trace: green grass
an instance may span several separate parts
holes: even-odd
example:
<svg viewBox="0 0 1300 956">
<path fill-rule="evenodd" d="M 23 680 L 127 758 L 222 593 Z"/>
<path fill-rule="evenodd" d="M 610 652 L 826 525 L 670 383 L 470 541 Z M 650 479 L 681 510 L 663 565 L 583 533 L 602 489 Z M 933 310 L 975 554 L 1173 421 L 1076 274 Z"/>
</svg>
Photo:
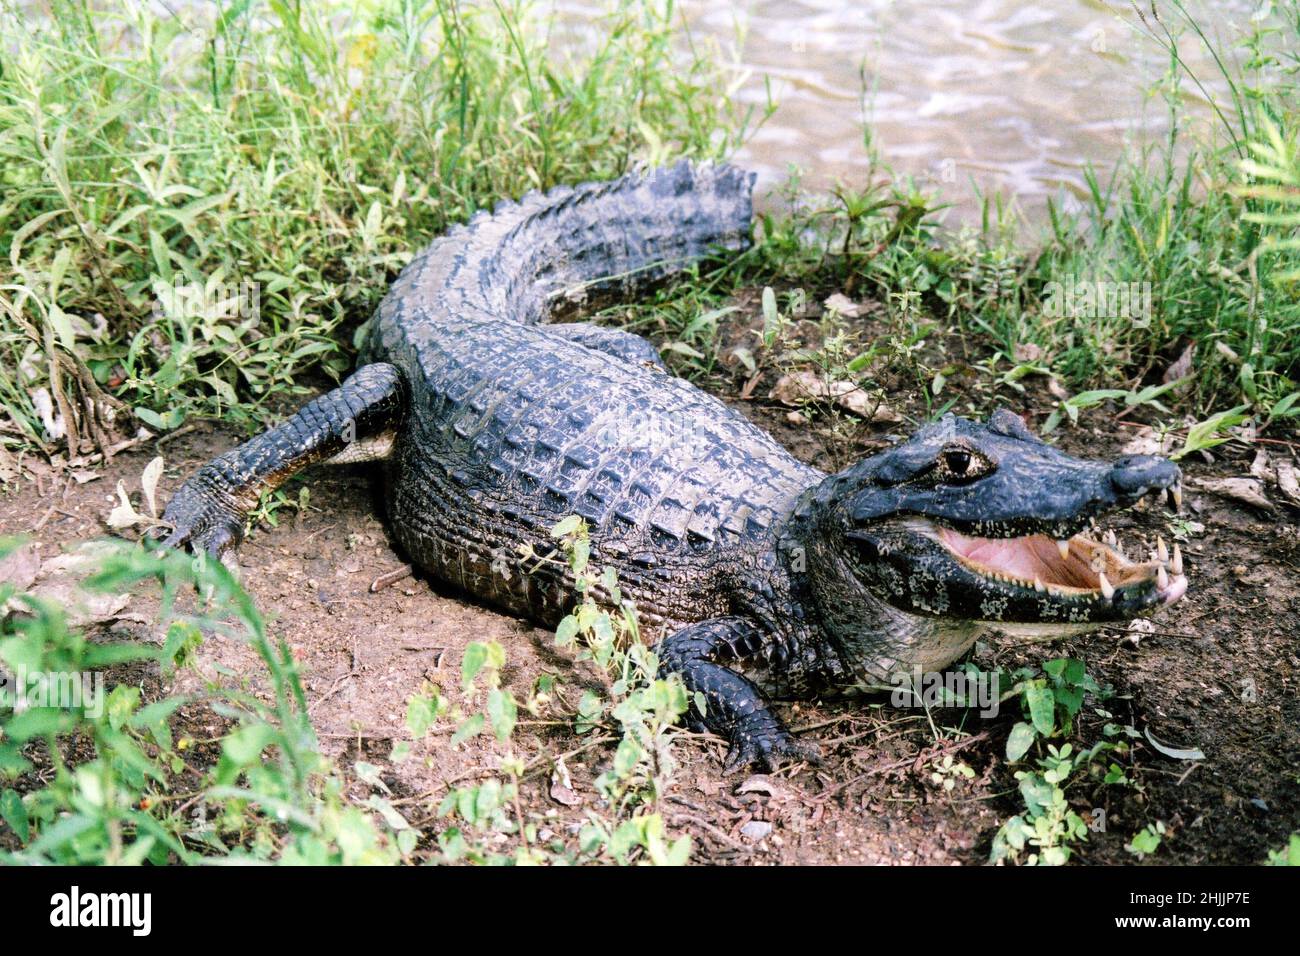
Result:
<svg viewBox="0 0 1300 956">
<path fill-rule="evenodd" d="M 335 377 L 350 366 L 348 334 L 367 318 L 401 265 L 430 237 L 501 199 L 562 183 L 617 176 L 635 161 L 724 154 L 743 135 L 750 117 L 731 108 L 723 93 L 729 80 L 722 56 L 706 45 L 693 45 L 684 58 L 673 7 L 667 0 L 618 0 L 587 43 L 560 42 L 553 25 L 525 2 L 468 6 L 447 0 L 395 0 L 357 4 L 253 0 L 184 6 L 182 18 L 156 18 L 139 5 L 93 5 L 87 0 L 55 0 L 51 19 L 35 24 L 7 0 L 0 0 L 0 270 L 0 401 L 9 415 L 2 432 L 5 445 L 56 447 L 33 393 L 42 388 L 76 445 L 108 435 L 112 416 L 131 411 L 154 430 L 174 429 L 193 415 L 217 416 L 252 427 L 264 420 L 270 399 L 305 391 L 304 372 L 321 367 Z M 232 301 L 245 281 L 258 284 L 260 316 L 252 319 Z M 191 283 L 210 294 L 185 298 L 171 290 Z"/>
<path fill-rule="evenodd" d="M 397 861 L 394 845 L 365 813 L 342 804 L 340 779 L 319 753 L 296 666 L 286 644 L 270 637 L 252 601 L 220 563 L 193 560 L 177 552 L 161 559 L 123 542 L 108 543 L 84 586 L 89 593 L 118 594 L 154 581 L 161 585 L 164 619 L 170 621 L 163 646 L 138 641 L 92 642 L 80 628 L 69 626 L 65 608 L 51 600 L 20 594 L 23 613 L 7 615 L 0 627 L 0 668 L 23 677 L 24 696 L 32 697 L 32 678 L 54 681 L 108 671 L 113 687 L 95 701 L 84 695 L 78 704 L 36 696 L 27 708 L 9 712 L 15 701 L 8 699 L 0 748 L 0 815 L 7 825 L 0 862 L 52 864 L 124 864 L 190 862 L 212 856 L 325 864 Z M 165 679 L 189 663 L 204 634 L 215 631 L 251 644 L 260 659 L 270 691 L 264 700 L 238 687 L 208 687 L 204 694 L 145 699 L 139 681 L 127 679 L 120 669 L 137 662 L 158 665 Z M 175 719 L 183 708 L 208 707 L 226 727 L 217 740 L 202 742 L 202 754 Z M 207 602 L 191 612 L 182 596 L 193 587 L 208 594 Z M 14 587 L 0 583 L 0 603 L 14 595 Z M 19 543 L 0 540 L 0 558 Z"/>
</svg>

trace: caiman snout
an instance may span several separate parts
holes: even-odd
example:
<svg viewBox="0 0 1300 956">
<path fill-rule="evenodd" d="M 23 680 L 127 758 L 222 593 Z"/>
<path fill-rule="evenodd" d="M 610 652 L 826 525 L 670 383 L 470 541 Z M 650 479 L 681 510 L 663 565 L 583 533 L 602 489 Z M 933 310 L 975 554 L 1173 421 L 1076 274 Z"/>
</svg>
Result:
<svg viewBox="0 0 1300 956">
<path fill-rule="evenodd" d="M 1110 479 L 1117 494 L 1123 499 L 1137 499 L 1151 491 L 1177 488 L 1181 482 L 1181 472 L 1177 465 L 1165 458 L 1147 455 L 1134 455 L 1121 458 L 1113 463 Z"/>
</svg>

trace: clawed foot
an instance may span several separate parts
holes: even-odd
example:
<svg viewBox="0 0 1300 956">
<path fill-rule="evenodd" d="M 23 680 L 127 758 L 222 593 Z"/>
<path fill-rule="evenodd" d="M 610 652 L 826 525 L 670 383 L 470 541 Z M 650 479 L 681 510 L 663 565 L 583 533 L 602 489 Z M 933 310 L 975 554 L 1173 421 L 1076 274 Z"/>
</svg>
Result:
<svg viewBox="0 0 1300 956">
<path fill-rule="evenodd" d="M 782 763 L 803 761 L 816 765 L 821 765 L 820 747 L 810 741 L 799 741 L 768 716 L 770 720 L 758 722 L 756 727 L 753 722 L 741 722 L 731 736 L 731 745 L 724 764 L 724 774 L 732 774 L 756 764 L 768 771 L 775 771 Z"/>
<path fill-rule="evenodd" d="M 187 546 L 196 554 L 203 554 L 219 559 L 224 553 L 237 547 L 243 539 L 246 518 L 225 495 L 213 488 L 200 472 L 184 484 L 172 497 L 164 511 L 163 520 L 169 528 L 153 535 L 153 539 L 161 548 L 179 548 Z"/>
</svg>

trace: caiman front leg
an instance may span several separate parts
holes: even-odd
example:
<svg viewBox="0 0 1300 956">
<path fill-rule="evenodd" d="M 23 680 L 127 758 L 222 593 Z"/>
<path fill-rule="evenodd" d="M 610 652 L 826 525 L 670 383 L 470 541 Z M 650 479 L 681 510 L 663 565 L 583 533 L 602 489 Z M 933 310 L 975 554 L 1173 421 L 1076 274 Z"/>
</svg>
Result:
<svg viewBox="0 0 1300 956">
<path fill-rule="evenodd" d="M 241 543 L 248 514 L 256 507 L 261 494 L 274 490 L 306 466 L 325 460 L 348 462 L 384 457 L 405 411 L 406 393 L 399 371 L 388 363 L 376 363 L 361 367 L 338 387 L 308 403 L 291 418 L 204 465 L 177 490 L 164 511 L 163 520 L 171 526 L 170 534 L 160 543 L 165 547 L 188 546 L 216 557 Z"/>
<path fill-rule="evenodd" d="M 727 739 L 730 745 L 723 772 L 731 773 L 757 762 L 773 770 L 782 757 L 819 763 L 819 750 L 815 744 L 796 740 L 771 711 L 757 688 L 746 678 L 716 661 L 720 657 L 742 658 L 757 635 L 755 626 L 740 618 L 719 618 L 687 626 L 665 638 L 657 648 L 661 673 L 679 673 L 690 694 L 703 693 L 706 712 L 701 716 L 693 705 L 688 718 L 693 729 L 706 729 Z"/>
</svg>

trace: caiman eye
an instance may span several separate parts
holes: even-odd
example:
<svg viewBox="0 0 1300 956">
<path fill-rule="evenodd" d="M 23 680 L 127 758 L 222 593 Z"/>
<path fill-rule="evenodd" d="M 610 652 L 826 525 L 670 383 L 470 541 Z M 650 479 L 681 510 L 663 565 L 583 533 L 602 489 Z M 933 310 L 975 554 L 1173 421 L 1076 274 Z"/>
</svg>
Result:
<svg viewBox="0 0 1300 956">
<path fill-rule="evenodd" d="M 968 482 L 982 477 L 994 471 L 994 465 L 985 455 L 963 444 L 954 444 L 942 449 L 939 455 L 935 471 L 939 480 L 957 483 Z"/>
<path fill-rule="evenodd" d="M 946 451 L 943 456 L 946 469 L 956 476 L 964 476 L 971 464 L 973 458 L 969 452 L 962 450 Z"/>
</svg>

